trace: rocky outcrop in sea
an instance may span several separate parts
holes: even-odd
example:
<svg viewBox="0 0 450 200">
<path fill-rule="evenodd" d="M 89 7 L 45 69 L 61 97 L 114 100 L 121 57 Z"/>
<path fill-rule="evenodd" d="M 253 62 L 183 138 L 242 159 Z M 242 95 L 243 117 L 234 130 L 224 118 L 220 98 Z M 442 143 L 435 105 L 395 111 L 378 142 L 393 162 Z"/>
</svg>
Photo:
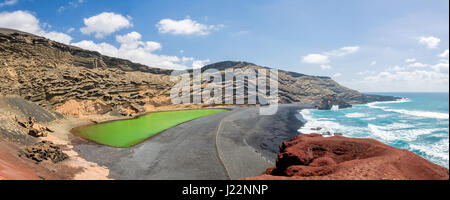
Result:
<svg viewBox="0 0 450 200">
<path fill-rule="evenodd" d="M 343 100 L 336 95 L 328 95 L 324 97 L 316 104 L 316 108 L 320 110 L 329 110 L 333 108 L 333 106 L 337 106 L 338 109 L 342 109 L 352 107 L 352 105 Z"/>
</svg>

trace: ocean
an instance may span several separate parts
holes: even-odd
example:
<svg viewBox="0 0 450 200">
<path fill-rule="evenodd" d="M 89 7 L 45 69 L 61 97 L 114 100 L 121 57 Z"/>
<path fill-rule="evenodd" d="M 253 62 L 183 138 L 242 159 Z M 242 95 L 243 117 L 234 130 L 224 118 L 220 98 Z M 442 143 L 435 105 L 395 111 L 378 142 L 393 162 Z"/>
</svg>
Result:
<svg viewBox="0 0 450 200">
<path fill-rule="evenodd" d="M 365 104 L 355 105 L 351 108 L 327 110 L 302 110 L 300 113 L 307 122 L 303 127 L 298 130 L 301 133 L 315 133 L 330 134 L 339 133 L 346 137 L 363 138 L 373 138 L 391 146 L 412 151 L 430 161 L 445 167 L 449 168 L 449 93 L 375 93 L 382 95 L 387 95 L 401 97 L 402 99 L 396 101 L 384 102 L 376 102 Z M 322 128 L 319 130 L 311 130 L 318 127 Z"/>
</svg>

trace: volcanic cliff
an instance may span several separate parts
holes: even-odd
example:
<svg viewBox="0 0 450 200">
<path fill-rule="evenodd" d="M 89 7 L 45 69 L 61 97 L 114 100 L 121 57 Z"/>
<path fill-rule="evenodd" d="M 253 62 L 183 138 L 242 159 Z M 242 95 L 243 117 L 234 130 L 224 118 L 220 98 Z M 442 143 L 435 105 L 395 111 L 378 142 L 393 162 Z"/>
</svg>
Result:
<svg viewBox="0 0 450 200">
<path fill-rule="evenodd" d="M 0 29 L 0 96 L 17 95 L 52 110 L 57 110 L 65 114 L 74 113 L 66 107 L 76 107 L 79 112 L 102 114 L 114 111 L 121 113 L 135 113 L 145 111 L 152 107 L 171 104 L 170 97 L 170 88 L 176 83 L 170 82 L 169 76 L 172 71 L 134 63 L 126 60 L 104 56 L 97 52 L 85 50 L 72 46 L 52 41 L 45 38 L 18 31 L 7 29 Z M 279 70 L 278 76 L 279 88 L 279 103 L 309 102 L 317 104 L 324 108 L 329 108 L 333 104 L 339 104 L 343 107 L 347 107 L 349 103 L 364 103 L 382 100 L 394 100 L 394 97 L 366 95 L 342 86 L 328 77 L 310 76 L 298 73 Z M 256 69 L 263 67 L 250 63 L 227 61 L 204 66 L 203 71 L 214 68 L 222 72 L 227 68 Z M 319 103 L 325 96 L 334 101 L 327 101 L 325 105 Z M 230 83 L 222 83 L 222 87 Z"/>
</svg>

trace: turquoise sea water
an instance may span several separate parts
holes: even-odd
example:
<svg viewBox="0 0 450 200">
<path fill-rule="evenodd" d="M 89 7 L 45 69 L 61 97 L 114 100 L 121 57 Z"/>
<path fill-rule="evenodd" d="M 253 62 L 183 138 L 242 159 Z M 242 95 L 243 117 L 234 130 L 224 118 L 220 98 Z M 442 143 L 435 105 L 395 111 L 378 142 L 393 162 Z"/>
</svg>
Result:
<svg viewBox="0 0 450 200">
<path fill-rule="evenodd" d="M 353 108 L 326 111 L 312 110 L 304 110 L 300 113 L 307 122 L 299 131 L 302 133 L 311 133 L 315 132 L 326 133 L 328 130 L 331 134 L 336 133 L 341 133 L 345 136 L 349 137 L 366 138 L 374 138 L 387 144 L 395 147 L 409 150 L 435 163 L 448 168 L 449 166 L 449 93 L 376 93 L 383 95 L 390 95 L 404 98 L 394 102 L 377 102 L 359 105 L 353 105 Z M 320 131 L 310 130 L 318 127 L 323 127 Z"/>
</svg>

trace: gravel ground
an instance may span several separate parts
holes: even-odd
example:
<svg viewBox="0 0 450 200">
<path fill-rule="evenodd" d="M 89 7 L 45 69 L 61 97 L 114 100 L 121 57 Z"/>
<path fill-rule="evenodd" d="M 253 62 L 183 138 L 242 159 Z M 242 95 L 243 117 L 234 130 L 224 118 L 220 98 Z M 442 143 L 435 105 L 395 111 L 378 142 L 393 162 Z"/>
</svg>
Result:
<svg viewBox="0 0 450 200">
<path fill-rule="evenodd" d="M 218 135 L 218 145 L 219 153 L 224 163 L 231 178 L 235 179 L 260 175 L 268 168 L 274 166 L 275 160 L 279 151 L 279 147 L 283 141 L 287 141 L 299 134 L 297 131 L 303 124 L 296 116 L 299 110 L 312 106 L 305 104 L 293 104 L 289 105 L 280 105 L 276 114 L 265 116 L 259 115 L 259 108 L 244 108 L 224 119 L 221 130 Z"/>
</svg>

